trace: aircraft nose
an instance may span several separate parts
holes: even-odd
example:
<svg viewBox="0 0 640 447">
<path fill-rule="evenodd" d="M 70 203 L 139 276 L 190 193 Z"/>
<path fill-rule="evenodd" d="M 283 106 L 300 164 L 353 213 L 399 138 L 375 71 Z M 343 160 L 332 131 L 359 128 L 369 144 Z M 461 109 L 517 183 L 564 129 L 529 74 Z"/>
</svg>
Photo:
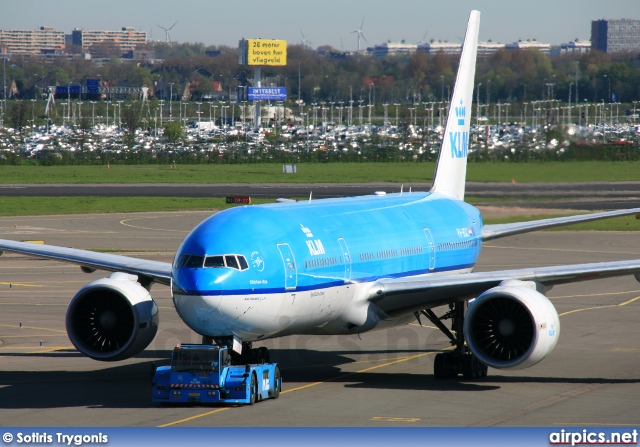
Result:
<svg viewBox="0 0 640 447">
<path fill-rule="evenodd" d="M 173 270 L 172 283 L 172 292 L 174 304 L 177 312 L 182 319 L 188 326 L 199 334 L 212 336 L 221 334 L 225 332 L 225 328 L 219 312 L 221 286 L 211 269 L 178 268 Z"/>
<path fill-rule="evenodd" d="M 173 300 L 177 312 L 184 322 L 194 331 L 202 335 L 215 336 L 224 335 L 228 332 L 218 309 L 220 304 L 220 296 L 185 295 L 178 293 L 174 293 Z"/>
</svg>

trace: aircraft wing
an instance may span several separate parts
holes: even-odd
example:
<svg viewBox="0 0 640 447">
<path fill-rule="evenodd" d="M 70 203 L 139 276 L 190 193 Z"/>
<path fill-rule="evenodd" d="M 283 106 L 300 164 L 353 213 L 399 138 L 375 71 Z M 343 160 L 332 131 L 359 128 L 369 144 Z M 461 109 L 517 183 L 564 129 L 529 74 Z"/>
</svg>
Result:
<svg viewBox="0 0 640 447">
<path fill-rule="evenodd" d="M 543 288 L 550 288 L 554 285 L 616 276 L 635 275 L 638 280 L 640 272 L 640 259 L 634 260 L 558 266 L 549 266 L 524 269 L 459 274 L 433 274 L 410 278 L 383 279 L 375 283 L 369 291 L 369 301 L 375 304 L 391 317 L 395 317 L 453 302 L 475 298 L 483 292 L 498 285 L 504 280 L 513 279 L 525 281 L 535 281 L 541 284 Z"/>
<path fill-rule="evenodd" d="M 536 220 L 532 221 L 503 224 L 492 224 L 484 225 L 482 232 L 482 240 L 485 241 L 507 236 L 548 228 L 592 221 L 634 214 L 640 214 L 640 208 L 632 208 L 628 209 L 602 212 L 554 218 Z"/>
<path fill-rule="evenodd" d="M 65 261 L 89 268 L 116 272 L 123 272 L 141 276 L 148 280 L 170 286 L 171 264 L 164 262 L 145 260 L 126 256 L 102 253 L 85 250 L 45 245 L 39 245 L 0 239 L 0 254 L 4 251 L 12 252 Z"/>
</svg>

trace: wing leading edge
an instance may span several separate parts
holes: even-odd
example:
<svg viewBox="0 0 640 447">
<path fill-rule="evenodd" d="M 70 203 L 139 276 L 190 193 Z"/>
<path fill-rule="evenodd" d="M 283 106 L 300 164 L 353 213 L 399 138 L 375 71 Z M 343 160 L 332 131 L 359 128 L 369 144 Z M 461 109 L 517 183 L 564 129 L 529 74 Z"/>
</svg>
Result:
<svg viewBox="0 0 640 447">
<path fill-rule="evenodd" d="M 445 304 L 474 298 L 486 290 L 499 285 L 502 281 L 513 279 L 524 281 L 534 281 L 539 284 L 542 293 L 555 285 L 618 276 L 635 275 L 640 282 L 640 260 L 632 260 L 558 266 L 549 266 L 533 268 L 462 274 L 452 274 L 432 275 L 410 278 L 387 279 L 376 282 L 369 290 L 369 301 L 375 304 L 392 318 Z"/>
<path fill-rule="evenodd" d="M 482 232 L 482 240 L 486 241 L 512 235 L 524 233 L 547 228 L 594 221 L 604 219 L 636 214 L 640 214 L 640 208 L 630 208 L 632 209 L 619 210 L 562 217 L 523 222 L 504 224 L 494 224 L 484 225 Z"/>
<path fill-rule="evenodd" d="M 94 252 L 85 250 L 45 245 L 36 245 L 28 243 L 0 239 L 0 250 L 59 260 L 76 264 L 89 268 L 117 272 L 123 272 L 141 276 L 151 281 L 170 286 L 171 268 L 170 263 L 140 259 L 126 256 Z"/>
</svg>

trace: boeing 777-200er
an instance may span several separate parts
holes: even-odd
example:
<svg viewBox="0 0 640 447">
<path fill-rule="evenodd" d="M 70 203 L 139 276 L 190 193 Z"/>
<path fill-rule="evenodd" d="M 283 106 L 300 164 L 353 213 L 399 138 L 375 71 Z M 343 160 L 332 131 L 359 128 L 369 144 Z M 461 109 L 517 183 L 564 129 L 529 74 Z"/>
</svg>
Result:
<svg viewBox="0 0 640 447">
<path fill-rule="evenodd" d="M 429 192 L 411 192 L 238 207 L 217 213 L 200 223 L 183 241 L 172 264 L 75 249 L 0 240 L 0 250 L 39 256 L 78 264 L 87 272 L 101 269 L 115 273 L 85 285 L 70 301 L 65 323 L 70 340 L 80 352 L 96 360 L 115 361 L 135 356 L 150 344 L 158 328 L 158 309 L 148 290 L 154 282 L 170 286 L 175 308 L 182 320 L 206 341 L 229 345 L 237 352 L 234 362 L 249 362 L 268 355 L 266 348 L 253 349 L 252 342 L 294 334 L 354 334 L 406 324 L 426 317 L 450 338 L 454 348 L 435 356 L 434 376 L 475 378 L 486 375 L 488 366 L 501 369 L 521 369 L 536 364 L 552 351 L 561 332 L 558 313 L 544 294 L 552 285 L 619 275 L 640 275 L 640 260 L 507 270 L 479 273 L 473 271 L 483 241 L 544 228 L 638 213 L 640 208 L 500 225 L 484 225 L 479 210 L 464 202 L 466 168 L 480 13 L 471 12 L 433 185 Z M 447 304 L 450 310 L 440 318 L 431 309 Z"/>
</svg>

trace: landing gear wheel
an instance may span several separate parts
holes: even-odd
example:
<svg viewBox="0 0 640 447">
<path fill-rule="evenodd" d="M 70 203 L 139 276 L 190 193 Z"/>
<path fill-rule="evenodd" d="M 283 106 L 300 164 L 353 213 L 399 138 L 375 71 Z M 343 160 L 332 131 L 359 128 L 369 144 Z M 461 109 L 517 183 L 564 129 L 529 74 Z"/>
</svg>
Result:
<svg viewBox="0 0 640 447">
<path fill-rule="evenodd" d="M 281 391 L 282 383 L 281 377 L 280 370 L 278 366 L 276 366 L 274 374 L 274 387 L 273 398 L 277 400 Z"/>
<path fill-rule="evenodd" d="M 438 379 L 442 379 L 447 377 L 447 366 L 446 355 L 440 353 L 435 356 L 434 363 L 434 376 Z"/>
<path fill-rule="evenodd" d="M 486 377 L 487 373 L 487 366 L 482 363 L 475 355 L 471 354 L 466 354 L 462 359 L 462 371 L 464 379 L 474 379 L 482 377 Z"/>
<path fill-rule="evenodd" d="M 477 377 L 476 365 L 474 363 L 475 357 L 471 355 L 466 355 L 462 357 L 462 373 L 464 379 L 473 379 Z"/>
<path fill-rule="evenodd" d="M 257 395 L 257 383 L 256 379 L 255 374 L 252 374 L 251 377 L 250 388 L 249 393 L 250 391 L 249 405 L 253 405 L 256 401 Z"/>
<path fill-rule="evenodd" d="M 434 376 L 439 379 L 455 378 L 458 374 L 458 369 L 456 359 L 452 354 L 446 353 L 437 354 L 434 360 Z"/>
</svg>

